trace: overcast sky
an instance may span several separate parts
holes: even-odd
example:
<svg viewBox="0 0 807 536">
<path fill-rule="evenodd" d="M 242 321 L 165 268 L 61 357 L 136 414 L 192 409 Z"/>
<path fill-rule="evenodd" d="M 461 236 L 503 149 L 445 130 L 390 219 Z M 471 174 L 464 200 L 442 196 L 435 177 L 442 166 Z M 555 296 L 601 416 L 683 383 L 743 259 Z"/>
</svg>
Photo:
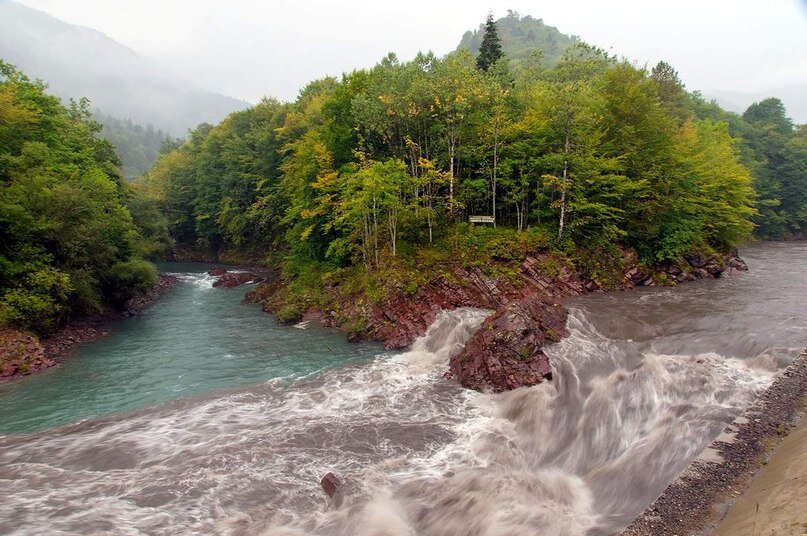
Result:
<svg viewBox="0 0 807 536">
<path fill-rule="evenodd" d="M 723 91 L 754 93 L 807 82 L 807 0 L 682 0 L 662 2 L 647 0 L 576 1 L 468 0 L 457 1 L 415 0 L 388 3 L 381 0 L 229 0 L 17 0 L 69 22 L 95 28 L 203 87 L 253 102 L 266 94 L 290 100 L 308 80 L 372 65 L 390 50 L 406 60 L 420 50 L 432 50 L 441 55 L 455 48 L 465 30 L 477 27 L 491 8 L 498 19 L 510 9 L 539 18 L 567 33 L 642 63 L 653 64 L 661 58 L 672 64 L 690 89 L 699 89 L 708 94 Z"/>
</svg>

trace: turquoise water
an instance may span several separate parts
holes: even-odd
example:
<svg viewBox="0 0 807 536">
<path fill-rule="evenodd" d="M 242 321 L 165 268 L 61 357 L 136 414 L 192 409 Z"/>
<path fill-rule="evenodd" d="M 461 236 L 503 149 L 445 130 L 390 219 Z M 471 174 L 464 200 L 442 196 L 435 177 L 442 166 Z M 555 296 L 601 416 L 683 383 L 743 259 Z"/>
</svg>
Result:
<svg viewBox="0 0 807 536">
<path fill-rule="evenodd" d="M 213 278 L 204 273 L 210 265 L 161 265 L 163 271 L 178 273 L 183 281 L 140 315 L 111 325 L 111 334 L 81 347 L 59 366 L 36 375 L 0 384 L 0 434 L 28 433 L 88 418 L 126 412 L 176 399 L 279 378 L 291 380 L 350 362 L 369 358 L 376 354 L 379 346 L 349 344 L 343 336 L 313 325 L 303 329 L 280 325 L 256 306 L 241 303 L 248 286 L 231 289 L 212 288 Z"/>
</svg>

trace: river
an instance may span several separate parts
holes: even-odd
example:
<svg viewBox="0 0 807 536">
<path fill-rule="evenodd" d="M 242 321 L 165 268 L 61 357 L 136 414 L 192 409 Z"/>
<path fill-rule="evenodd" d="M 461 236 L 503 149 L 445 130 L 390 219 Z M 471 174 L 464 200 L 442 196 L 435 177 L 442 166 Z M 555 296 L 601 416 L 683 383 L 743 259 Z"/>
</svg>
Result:
<svg viewBox="0 0 807 536">
<path fill-rule="evenodd" d="M 278 326 L 255 307 L 240 304 L 244 289 L 211 289 L 209 277 L 183 266 L 183 283 L 140 317 L 121 323 L 110 336 L 84 347 L 76 356 L 54 370 L 0 386 L 0 490 L 0 533 L 234 534 L 441 535 L 613 534 L 629 523 L 807 344 L 807 244 L 755 244 L 741 252 L 752 271 L 736 276 L 666 288 L 587 296 L 568 300 L 570 337 L 548 349 L 554 368 L 553 382 L 496 396 L 466 391 L 442 377 L 450 355 L 460 349 L 485 317 L 485 311 L 463 310 L 443 313 L 408 352 L 386 353 L 373 345 L 351 346 L 340 336 L 312 326 L 305 330 Z M 344 497 L 333 507 L 317 485 L 328 470 L 345 475 Z"/>
</svg>

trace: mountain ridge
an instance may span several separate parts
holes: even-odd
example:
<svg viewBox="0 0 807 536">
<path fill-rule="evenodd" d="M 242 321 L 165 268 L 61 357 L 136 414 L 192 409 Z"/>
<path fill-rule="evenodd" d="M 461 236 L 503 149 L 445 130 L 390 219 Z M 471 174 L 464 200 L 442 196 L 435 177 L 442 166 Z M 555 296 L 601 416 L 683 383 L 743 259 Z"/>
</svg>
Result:
<svg viewBox="0 0 807 536">
<path fill-rule="evenodd" d="M 8 0 L 0 1 L 0 58 L 17 66 L 33 78 L 40 78 L 49 81 L 49 91 L 63 99 L 86 97 L 90 99 L 92 107 L 112 116 L 144 125 L 150 124 L 175 136 L 182 135 L 202 122 L 216 123 L 232 112 L 250 106 L 247 102 L 203 89 L 162 67 L 156 62 L 144 57 L 98 30 L 65 22 L 46 13 Z"/>
</svg>

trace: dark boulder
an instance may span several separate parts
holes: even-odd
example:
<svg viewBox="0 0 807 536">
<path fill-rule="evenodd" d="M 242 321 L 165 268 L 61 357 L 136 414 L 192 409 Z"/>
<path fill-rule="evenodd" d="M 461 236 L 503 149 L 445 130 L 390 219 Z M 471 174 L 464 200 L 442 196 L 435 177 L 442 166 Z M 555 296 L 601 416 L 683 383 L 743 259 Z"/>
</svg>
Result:
<svg viewBox="0 0 807 536">
<path fill-rule="evenodd" d="M 215 276 L 221 276 L 227 273 L 229 271 L 223 268 L 213 268 L 207 272 L 208 275 Z"/>
<path fill-rule="evenodd" d="M 253 273 L 245 272 L 226 272 L 220 276 L 218 280 L 213 283 L 213 287 L 222 288 L 233 288 L 244 284 L 263 281 L 262 277 Z"/>
<path fill-rule="evenodd" d="M 475 390 L 499 392 L 537 384 L 552 376 L 549 359 L 542 349 L 547 345 L 556 342 L 569 335 L 566 326 L 567 310 L 558 304 L 543 300 L 533 295 L 505 305 L 488 317 L 460 354 L 451 358 L 450 365 L 451 375 L 464 386 Z"/>
<path fill-rule="evenodd" d="M 748 267 L 744 260 L 740 258 L 735 254 L 726 258 L 726 266 L 729 271 L 733 270 L 740 271 L 748 271 Z"/>
<path fill-rule="evenodd" d="M 328 496 L 329 498 L 334 499 L 337 493 L 343 485 L 343 481 L 339 476 L 332 472 L 328 472 L 321 480 L 320 484 L 323 490 Z"/>
</svg>

